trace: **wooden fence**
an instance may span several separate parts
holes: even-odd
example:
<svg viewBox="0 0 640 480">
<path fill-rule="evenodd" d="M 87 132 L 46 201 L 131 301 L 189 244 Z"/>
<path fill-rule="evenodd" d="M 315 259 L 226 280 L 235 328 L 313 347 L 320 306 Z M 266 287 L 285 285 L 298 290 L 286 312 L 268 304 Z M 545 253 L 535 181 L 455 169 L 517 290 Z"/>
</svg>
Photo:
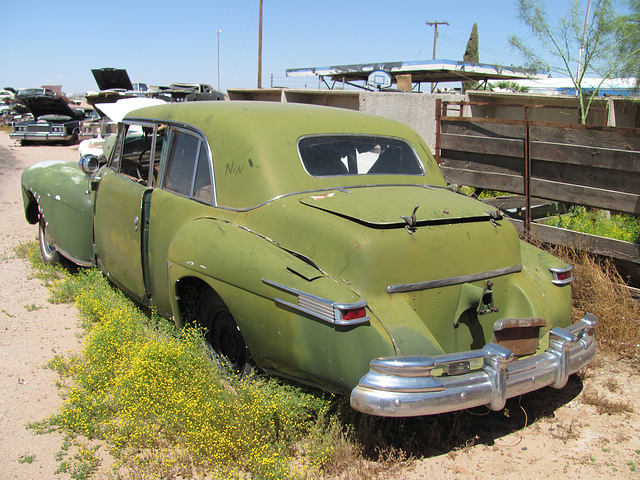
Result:
<svg viewBox="0 0 640 480">
<path fill-rule="evenodd" d="M 531 215 L 532 199 L 536 198 L 640 215 L 640 129 L 573 124 L 533 120 L 537 109 L 547 109 L 555 107 L 535 105 L 499 105 L 505 107 L 521 108 L 523 119 L 482 118 L 470 116 L 471 108 L 488 104 L 468 102 L 448 102 L 437 100 L 436 158 L 448 183 L 509 192 L 524 195 L 524 221 L 515 224 L 521 230 L 549 243 L 569 244 L 640 266 L 640 245 L 581 234 L 532 222 Z"/>
</svg>

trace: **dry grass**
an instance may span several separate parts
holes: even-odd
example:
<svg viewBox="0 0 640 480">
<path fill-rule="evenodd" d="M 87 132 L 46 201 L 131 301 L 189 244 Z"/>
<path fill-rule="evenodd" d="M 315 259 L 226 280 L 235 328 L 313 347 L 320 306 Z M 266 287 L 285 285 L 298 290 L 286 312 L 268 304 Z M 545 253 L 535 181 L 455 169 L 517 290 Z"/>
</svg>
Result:
<svg viewBox="0 0 640 480">
<path fill-rule="evenodd" d="M 421 418 L 394 419 L 371 417 L 352 414 L 342 418 L 343 423 L 350 426 L 350 448 L 343 450 L 341 460 L 331 472 L 331 478 L 350 478 L 354 476 L 366 479 L 375 479 L 388 468 L 398 468 L 410 466 L 415 459 L 444 452 L 453 460 L 461 453 L 479 444 L 490 444 L 512 431 L 516 431 L 552 414 L 555 407 L 549 405 L 548 399 L 539 405 L 536 401 L 537 396 L 527 396 L 525 407 L 519 405 L 523 415 L 512 401 L 513 415 L 507 410 L 478 415 L 467 411 Z M 577 321 L 588 311 L 598 317 L 597 337 L 602 350 L 635 359 L 640 356 L 640 326 L 640 307 L 630 296 L 621 277 L 609 262 L 601 261 L 590 255 L 563 247 L 551 252 L 574 266 L 575 282 L 572 287 L 573 297 L 573 320 Z M 587 390 L 583 395 L 582 402 L 594 406 L 600 414 L 630 413 L 633 409 L 628 403 L 611 400 L 594 390 Z M 564 424 L 553 420 L 549 430 L 551 436 L 565 442 L 580 438 L 580 426 L 571 422 Z M 595 371 L 605 362 L 599 354 L 591 365 L 580 372 L 582 380 L 596 375 Z M 620 388 L 618 381 L 613 378 L 605 382 L 604 388 L 615 394 Z"/>
<path fill-rule="evenodd" d="M 600 415 L 604 414 L 613 415 L 613 414 L 630 413 L 634 410 L 628 402 L 610 400 L 605 396 L 594 389 L 591 388 L 584 391 L 582 398 L 582 403 L 594 406 Z"/>
<path fill-rule="evenodd" d="M 603 349 L 630 358 L 640 356 L 640 304 L 633 299 L 625 287 L 625 282 L 610 261 L 599 259 L 587 253 L 565 248 L 558 248 L 552 252 L 574 266 L 574 275 L 576 279 L 572 287 L 573 307 L 573 321 L 577 321 L 587 312 L 593 313 L 598 319 L 598 325 L 596 329 L 599 346 Z"/>
</svg>

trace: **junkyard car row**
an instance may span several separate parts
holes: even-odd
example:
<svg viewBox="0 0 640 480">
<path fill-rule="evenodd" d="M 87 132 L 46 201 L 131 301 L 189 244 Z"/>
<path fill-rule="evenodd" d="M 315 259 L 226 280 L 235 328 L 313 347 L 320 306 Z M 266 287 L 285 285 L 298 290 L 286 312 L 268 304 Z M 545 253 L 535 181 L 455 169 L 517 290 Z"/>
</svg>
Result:
<svg viewBox="0 0 640 480">
<path fill-rule="evenodd" d="M 61 86 L 21 89 L 15 95 L 13 91 L 0 90 L 0 120 L 13 126 L 12 138 L 20 140 L 25 145 L 30 142 L 52 142 L 74 144 L 81 140 L 103 139 L 111 134 L 120 118 L 110 118 L 101 107 L 127 99 L 146 99 L 155 102 L 172 102 L 225 100 L 225 95 L 215 90 L 208 84 L 196 83 L 173 83 L 168 86 L 150 87 L 144 83 L 131 81 L 126 69 L 110 68 L 98 68 L 91 71 L 100 90 L 87 92 L 82 99 L 90 104 L 81 109 L 78 100 L 73 105 L 61 90 Z"/>
<path fill-rule="evenodd" d="M 129 113 L 121 123 L 106 165 L 89 155 L 78 164 L 51 161 L 35 165 L 22 173 L 23 198 L 27 221 L 39 225 L 41 250 L 46 261 L 55 262 L 62 256 L 80 265 L 97 265 L 113 282 L 138 301 L 175 320 L 178 326 L 198 321 L 214 351 L 241 375 L 254 368 L 350 396 L 353 409 L 382 417 L 427 415 L 484 405 L 499 411 L 508 398 L 550 385 L 562 389 L 569 376 L 595 358 L 594 318 L 591 314 L 571 324 L 571 266 L 520 240 L 512 224 L 492 207 L 451 191 L 423 140 L 412 129 L 391 120 L 335 108 L 252 102 L 190 102 L 147 107 Z"/>
<path fill-rule="evenodd" d="M 35 93 L 20 93 L 15 97 L 16 101 L 24 105 L 32 115 L 33 119 L 16 123 L 9 137 L 20 140 L 24 143 L 31 141 L 48 141 L 65 142 L 69 144 L 77 143 L 80 130 L 80 121 L 86 117 L 85 112 L 79 109 L 71 108 L 65 99 L 52 93 L 43 91 Z"/>
</svg>

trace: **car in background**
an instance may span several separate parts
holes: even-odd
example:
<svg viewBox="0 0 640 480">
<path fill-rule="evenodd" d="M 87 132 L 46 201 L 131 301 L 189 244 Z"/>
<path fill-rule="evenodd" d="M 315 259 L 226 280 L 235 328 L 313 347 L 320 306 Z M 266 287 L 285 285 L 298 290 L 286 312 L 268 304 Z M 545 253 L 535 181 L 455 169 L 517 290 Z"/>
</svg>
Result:
<svg viewBox="0 0 640 480">
<path fill-rule="evenodd" d="M 10 102 L 13 101 L 14 97 L 15 97 L 15 93 L 9 90 L 1 89 L 0 90 L 0 104 L 5 104 Z"/>
<path fill-rule="evenodd" d="M 5 124 L 7 115 L 12 111 L 15 95 L 13 91 L 1 89 L 0 92 L 0 124 Z"/>
<path fill-rule="evenodd" d="M 80 123 L 85 117 L 85 112 L 81 109 L 75 109 L 70 106 L 65 98 L 56 95 L 46 89 L 29 89 L 19 91 L 15 98 L 15 102 L 25 107 L 34 118 L 14 123 L 10 137 L 15 140 L 20 140 L 23 146 L 32 141 L 61 142 L 70 145 L 77 144 L 80 130 Z"/>
<path fill-rule="evenodd" d="M 79 144 L 78 150 L 81 158 L 85 155 L 90 154 L 101 158 L 104 156 L 105 144 L 107 151 L 112 146 L 108 140 L 111 135 L 117 131 L 117 125 L 129 111 L 147 106 L 161 105 L 167 102 L 159 99 L 131 97 L 133 98 L 122 98 L 113 102 L 93 104 L 96 111 L 100 113 L 99 117 L 88 121 L 83 121 L 81 125 L 81 136 L 85 137 Z"/>
<path fill-rule="evenodd" d="M 219 101 L 227 99 L 224 94 L 214 89 L 211 85 L 199 83 L 172 83 L 172 85 L 159 87 L 157 91 L 151 93 L 151 96 L 164 99 L 169 102 L 202 101 Z"/>
<path fill-rule="evenodd" d="M 104 163 L 89 154 L 78 163 L 48 161 L 25 169 L 21 180 L 26 221 L 38 225 L 41 251 L 45 262 L 54 263 L 64 257 L 80 265 L 98 266 L 110 280 L 137 301 L 174 320 L 178 326 L 200 324 L 215 355 L 240 376 L 256 369 L 350 396 L 352 408 L 367 414 L 392 417 L 429 415 L 486 405 L 495 411 L 504 408 L 506 399 L 549 386 L 563 388 L 571 374 L 590 363 L 596 354 L 595 317 L 588 313 L 573 324 L 571 317 L 572 268 L 563 261 L 519 239 L 516 228 L 493 207 L 449 189 L 438 166 L 421 137 L 406 125 L 381 117 L 331 107 L 263 102 L 180 102 L 129 111 L 120 124 L 113 148 Z"/>
</svg>

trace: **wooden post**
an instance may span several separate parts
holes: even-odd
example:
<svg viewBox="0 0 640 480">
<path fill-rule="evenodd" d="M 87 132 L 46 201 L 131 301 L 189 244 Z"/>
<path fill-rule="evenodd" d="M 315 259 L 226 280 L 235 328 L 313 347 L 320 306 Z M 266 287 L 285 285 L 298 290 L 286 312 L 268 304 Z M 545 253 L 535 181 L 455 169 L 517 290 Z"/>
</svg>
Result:
<svg viewBox="0 0 640 480">
<path fill-rule="evenodd" d="M 530 106 L 525 106 L 525 146 L 524 150 L 525 156 L 524 189 L 525 195 L 525 234 L 529 237 L 531 225 L 531 148 L 530 125 L 529 116 L 530 110 Z"/>
<path fill-rule="evenodd" d="M 440 148 L 441 140 L 440 136 L 441 130 L 441 119 L 442 99 L 438 98 L 436 100 L 436 137 L 435 154 L 435 158 L 438 165 L 440 165 Z"/>
</svg>

